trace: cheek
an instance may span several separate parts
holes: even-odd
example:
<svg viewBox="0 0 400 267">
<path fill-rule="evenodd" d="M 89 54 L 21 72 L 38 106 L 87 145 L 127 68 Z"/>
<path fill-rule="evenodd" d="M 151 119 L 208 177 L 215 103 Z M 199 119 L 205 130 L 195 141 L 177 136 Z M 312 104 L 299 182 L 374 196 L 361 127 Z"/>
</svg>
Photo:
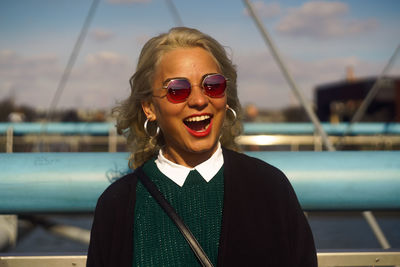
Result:
<svg viewBox="0 0 400 267">
<path fill-rule="evenodd" d="M 226 95 L 224 98 L 216 99 L 214 99 L 213 104 L 213 105 L 218 112 L 223 111 L 225 112 L 227 104 L 227 100 Z"/>
<path fill-rule="evenodd" d="M 161 127 L 169 127 L 170 124 L 175 121 L 180 119 L 179 115 L 181 114 L 181 105 L 162 102 L 159 102 L 155 104 L 155 110 L 158 122 Z"/>
<path fill-rule="evenodd" d="M 227 104 L 226 99 L 218 99 L 218 101 L 215 101 L 213 104 L 216 112 L 216 116 L 215 117 L 216 121 L 214 122 L 219 123 L 215 126 L 222 127 L 223 124 L 225 119 L 226 113 L 226 106 Z"/>
</svg>

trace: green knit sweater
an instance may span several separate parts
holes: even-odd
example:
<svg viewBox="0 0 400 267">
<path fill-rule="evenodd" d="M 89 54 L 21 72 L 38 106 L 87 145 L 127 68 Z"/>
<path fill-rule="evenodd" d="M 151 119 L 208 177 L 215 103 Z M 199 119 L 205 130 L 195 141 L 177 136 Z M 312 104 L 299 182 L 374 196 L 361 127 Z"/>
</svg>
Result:
<svg viewBox="0 0 400 267">
<path fill-rule="evenodd" d="M 192 232 L 214 265 L 217 263 L 218 250 L 222 216 L 223 198 L 223 166 L 212 180 L 207 183 L 196 170 L 190 172 L 183 186 L 179 186 L 159 171 L 153 159 L 144 164 L 143 170 L 155 184 Z M 138 182 L 136 192 L 135 218 L 134 225 L 134 259 L 133 266 L 199 266 L 199 262 L 184 238 L 173 222 L 140 182 Z"/>
</svg>

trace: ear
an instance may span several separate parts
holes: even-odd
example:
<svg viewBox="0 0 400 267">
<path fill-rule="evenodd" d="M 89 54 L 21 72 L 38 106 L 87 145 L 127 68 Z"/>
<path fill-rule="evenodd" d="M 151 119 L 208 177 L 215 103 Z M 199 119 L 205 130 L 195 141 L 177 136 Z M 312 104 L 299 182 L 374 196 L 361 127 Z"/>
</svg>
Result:
<svg viewBox="0 0 400 267">
<path fill-rule="evenodd" d="M 155 121 L 157 118 L 155 111 L 154 104 L 149 101 L 142 101 L 141 103 L 143 112 L 144 112 L 147 118 L 151 121 Z"/>
</svg>

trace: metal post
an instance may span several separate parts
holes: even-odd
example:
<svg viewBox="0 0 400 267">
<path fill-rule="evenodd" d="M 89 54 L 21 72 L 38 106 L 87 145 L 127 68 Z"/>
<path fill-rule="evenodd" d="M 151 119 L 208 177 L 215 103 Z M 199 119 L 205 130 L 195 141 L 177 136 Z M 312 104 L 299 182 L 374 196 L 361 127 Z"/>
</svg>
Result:
<svg viewBox="0 0 400 267">
<path fill-rule="evenodd" d="M 6 153 L 12 153 L 13 151 L 13 128 L 11 125 L 7 130 L 6 147 Z"/>
<path fill-rule="evenodd" d="M 322 145 L 320 136 L 319 136 L 315 131 L 313 135 L 314 139 L 314 151 L 322 151 Z"/>
<path fill-rule="evenodd" d="M 5 249 L 9 247 L 13 247 L 16 245 L 17 239 L 18 230 L 17 229 L 18 221 L 18 217 L 15 215 L 0 215 L 0 251 Z M 11 126 L 7 129 L 6 148 L 6 153 L 13 153 L 13 127 Z"/>
<path fill-rule="evenodd" d="M 116 131 L 114 127 L 112 127 L 109 129 L 108 142 L 108 152 L 116 152 L 117 150 L 117 136 Z"/>
</svg>

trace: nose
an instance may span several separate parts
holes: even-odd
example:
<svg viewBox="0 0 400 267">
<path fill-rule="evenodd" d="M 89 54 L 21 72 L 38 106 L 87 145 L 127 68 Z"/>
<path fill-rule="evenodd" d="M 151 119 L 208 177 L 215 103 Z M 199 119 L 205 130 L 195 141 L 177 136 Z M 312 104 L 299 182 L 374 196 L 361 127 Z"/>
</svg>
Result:
<svg viewBox="0 0 400 267">
<path fill-rule="evenodd" d="M 209 100 L 208 96 L 204 94 L 203 88 L 199 85 L 192 85 L 191 92 L 187 100 L 187 102 L 189 106 L 194 108 L 201 109 L 207 106 L 209 102 Z"/>
</svg>

